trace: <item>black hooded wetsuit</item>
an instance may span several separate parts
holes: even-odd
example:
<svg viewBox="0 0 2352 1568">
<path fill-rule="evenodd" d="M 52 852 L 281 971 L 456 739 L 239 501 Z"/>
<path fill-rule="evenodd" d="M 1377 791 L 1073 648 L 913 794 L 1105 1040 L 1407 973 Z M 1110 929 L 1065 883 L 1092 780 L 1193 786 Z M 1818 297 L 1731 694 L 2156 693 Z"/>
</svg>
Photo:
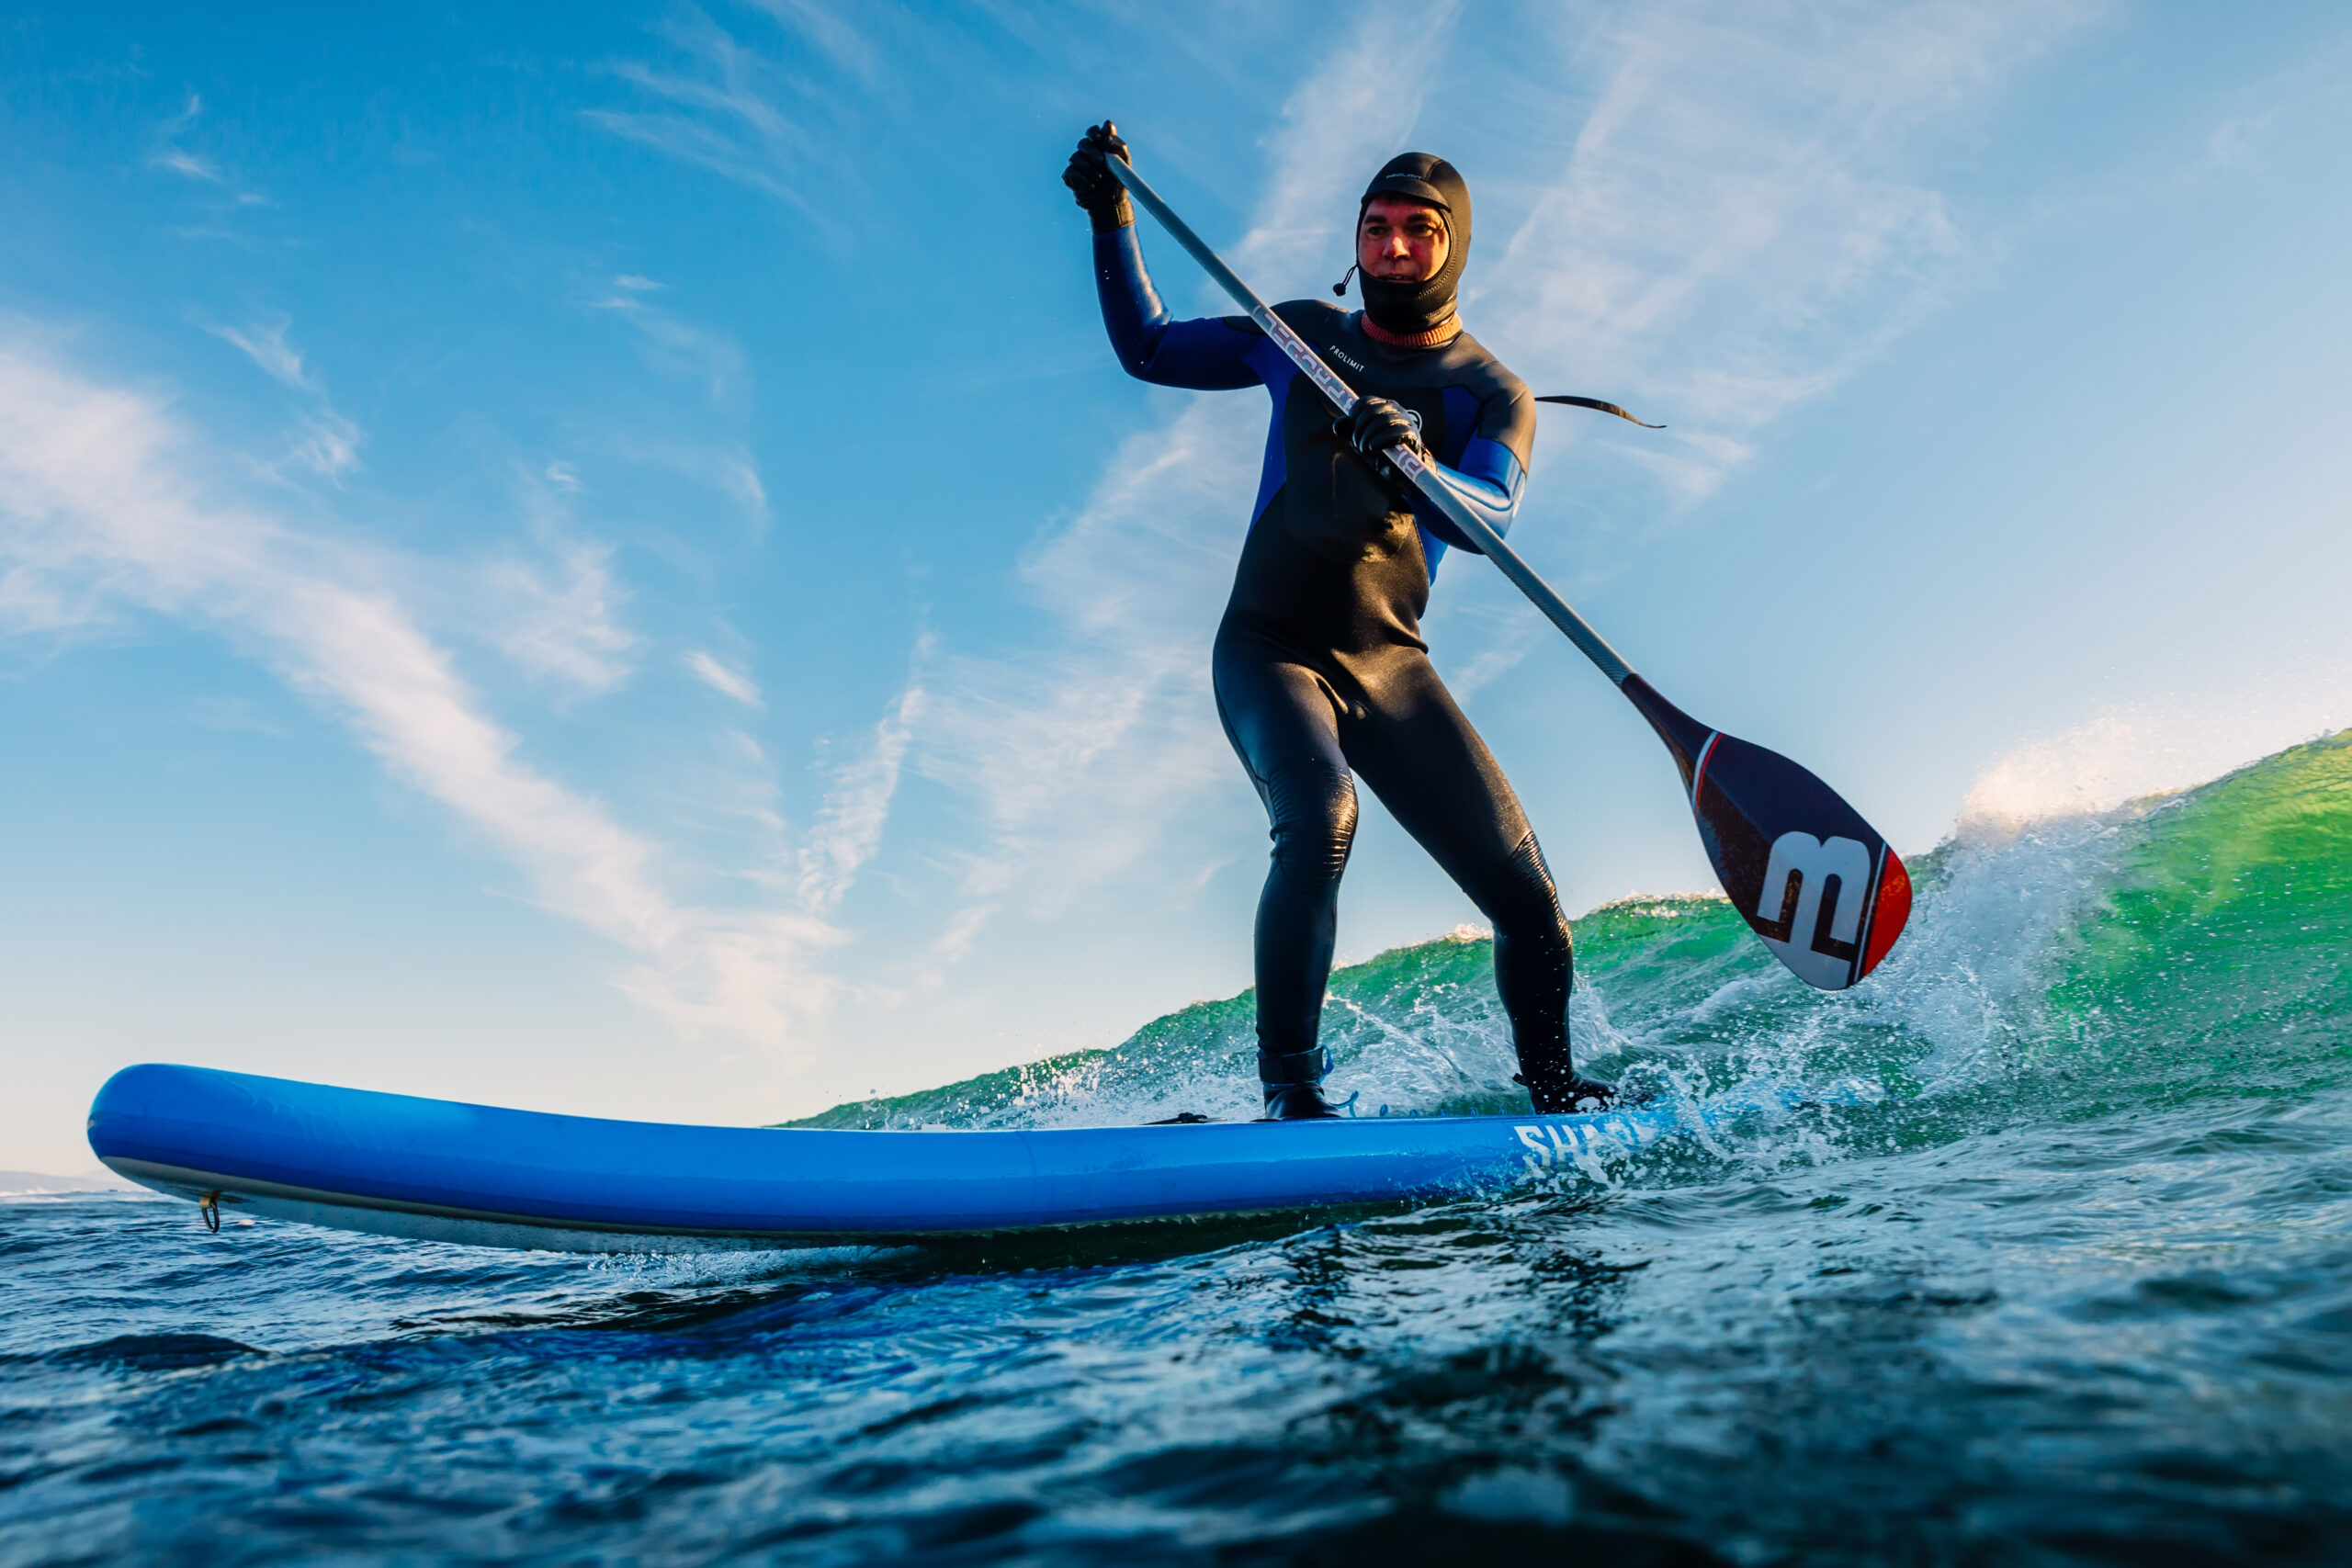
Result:
<svg viewBox="0 0 2352 1568">
<path fill-rule="evenodd" d="M 1219 716 L 1271 816 L 1273 860 L 1258 909 L 1255 943 L 1260 1050 L 1274 1056 L 1313 1050 L 1335 941 L 1337 892 L 1356 824 L 1353 775 L 1359 775 L 1494 924 L 1497 980 L 1530 1085 L 1568 1082 L 1569 931 L 1532 831 L 1498 765 L 1436 674 L 1419 630 L 1433 572 L 1446 547 L 1476 548 L 1422 500 L 1408 511 L 1332 429 L 1336 410 L 1248 317 L 1172 321 L 1147 275 L 1133 226 L 1094 235 L 1099 294 L 1108 333 L 1125 368 L 1147 382 L 1195 389 L 1268 389 L 1273 411 L 1253 513 L 1213 654 Z M 1389 398 L 1421 415 L 1424 442 L 1456 491 L 1501 532 L 1518 506 L 1536 420 L 1527 388 L 1465 333 L 1433 348 L 1390 348 L 1365 334 L 1359 317 L 1320 300 L 1283 303 L 1275 310 L 1362 395 Z"/>
</svg>

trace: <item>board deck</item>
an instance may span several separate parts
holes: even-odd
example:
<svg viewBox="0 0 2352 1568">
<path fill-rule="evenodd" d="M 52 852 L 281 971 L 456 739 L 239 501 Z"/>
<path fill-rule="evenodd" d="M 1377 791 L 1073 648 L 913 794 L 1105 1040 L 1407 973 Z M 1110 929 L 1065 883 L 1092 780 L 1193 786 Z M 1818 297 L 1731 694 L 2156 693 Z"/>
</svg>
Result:
<svg viewBox="0 0 2352 1568">
<path fill-rule="evenodd" d="M 182 1066 L 126 1067 L 103 1086 L 91 1109 L 88 1137 L 100 1160 L 130 1181 L 233 1212 L 410 1238 L 543 1250 L 646 1252 L 907 1243 L 940 1236 L 1361 1204 L 1488 1190 L 1548 1178 L 1600 1177 L 1608 1162 L 1675 1134 L 1724 1123 L 1734 1116 L 1831 1096 L 1786 1090 L 1564 1116 L 1406 1117 L 1037 1130 L 857 1131 L 694 1126 L 568 1116 L 325 1086 Z"/>
</svg>

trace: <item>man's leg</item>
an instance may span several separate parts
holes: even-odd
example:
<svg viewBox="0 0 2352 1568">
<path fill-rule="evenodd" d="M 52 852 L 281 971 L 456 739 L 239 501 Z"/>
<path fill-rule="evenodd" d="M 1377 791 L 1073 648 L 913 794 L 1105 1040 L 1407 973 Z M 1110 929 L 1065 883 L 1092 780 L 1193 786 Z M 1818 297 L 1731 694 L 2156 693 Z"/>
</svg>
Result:
<svg viewBox="0 0 2352 1568">
<path fill-rule="evenodd" d="M 1319 677 L 1250 636 L 1220 633 L 1214 657 L 1215 688 L 1224 727 L 1267 808 L 1273 850 L 1255 922 L 1255 962 L 1261 1076 L 1269 1116 L 1286 1119 L 1336 1115 L 1319 1090 L 1329 1060 L 1318 1044 L 1319 1016 L 1335 944 L 1337 896 L 1357 822 L 1353 784 L 1339 744 L 1332 696 Z"/>
<path fill-rule="evenodd" d="M 1381 800 L 1494 925 L 1497 987 L 1511 1023 L 1524 1083 L 1538 1111 L 1556 1112 L 1610 1098 L 1610 1088 L 1572 1071 L 1567 1017 L 1573 963 L 1569 929 L 1532 830 L 1498 764 L 1423 656 L 1398 656 L 1371 686 L 1364 717 L 1350 719 L 1340 729 L 1346 754 Z"/>
</svg>

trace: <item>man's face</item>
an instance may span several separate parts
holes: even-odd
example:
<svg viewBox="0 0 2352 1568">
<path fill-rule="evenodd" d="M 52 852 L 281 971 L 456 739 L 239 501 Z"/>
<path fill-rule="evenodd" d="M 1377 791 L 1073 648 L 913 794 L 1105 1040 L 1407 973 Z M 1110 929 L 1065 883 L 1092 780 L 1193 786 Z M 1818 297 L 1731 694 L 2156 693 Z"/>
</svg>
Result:
<svg viewBox="0 0 2352 1568">
<path fill-rule="evenodd" d="M 1363 210 L 1358 231 L 1358 262 L 1363 272 L 1372 276 L 1410 282 L 1426 280 L 1443 267 L 1451 246 L 1442 213 L 1428 205 L 1395 197 L 1375 197 Z"/>
</svg>

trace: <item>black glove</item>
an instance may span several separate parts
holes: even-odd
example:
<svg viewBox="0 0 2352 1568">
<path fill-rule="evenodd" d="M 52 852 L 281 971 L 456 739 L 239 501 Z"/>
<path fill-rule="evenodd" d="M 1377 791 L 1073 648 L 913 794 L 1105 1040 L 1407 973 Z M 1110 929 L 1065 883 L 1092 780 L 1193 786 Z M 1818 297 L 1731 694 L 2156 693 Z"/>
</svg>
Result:
<svg viewBox="0 0 2352 1568">
<path fill-rule="evenodd" d="M 1361 455 L 1386 487 L 1408 502 L 1418 493 L 1415 486 L 1385 458 L 1385 453 L 1391 447 L 1401 446 L 1427 459 L 1428 454 L 1420 438 L 1421 423 L 1420 415 L 1391 400 L 1366 396 L 1358 400 L 1353 412 L 1334 421 L 1333 431 Z"/>
<path fill-rule="evenodd" d="M 1351 413 L 1335 422 L 1334 432 L 1349 442 L 1360 455 L 1374 458 L 1398 445 L 1426 457 L 1420 437 L 1421 419 L 1418 413 L 1391 400 L 1376 397 L 1360 397 Z"/>
<path fill-rule="evenodd" d="M 1131 164 L 1128 145 L 1108 119 L 1088 129 L 1066 166 L 1062 181 L 1073 193 L 1079 206 L 1089 213 L 1095 234 L 1112 232 L 1134 223 L 1133 209 L 1127 193 L 1107 168 L 1107 159 L 1114 155 Z"/>
</svg>

